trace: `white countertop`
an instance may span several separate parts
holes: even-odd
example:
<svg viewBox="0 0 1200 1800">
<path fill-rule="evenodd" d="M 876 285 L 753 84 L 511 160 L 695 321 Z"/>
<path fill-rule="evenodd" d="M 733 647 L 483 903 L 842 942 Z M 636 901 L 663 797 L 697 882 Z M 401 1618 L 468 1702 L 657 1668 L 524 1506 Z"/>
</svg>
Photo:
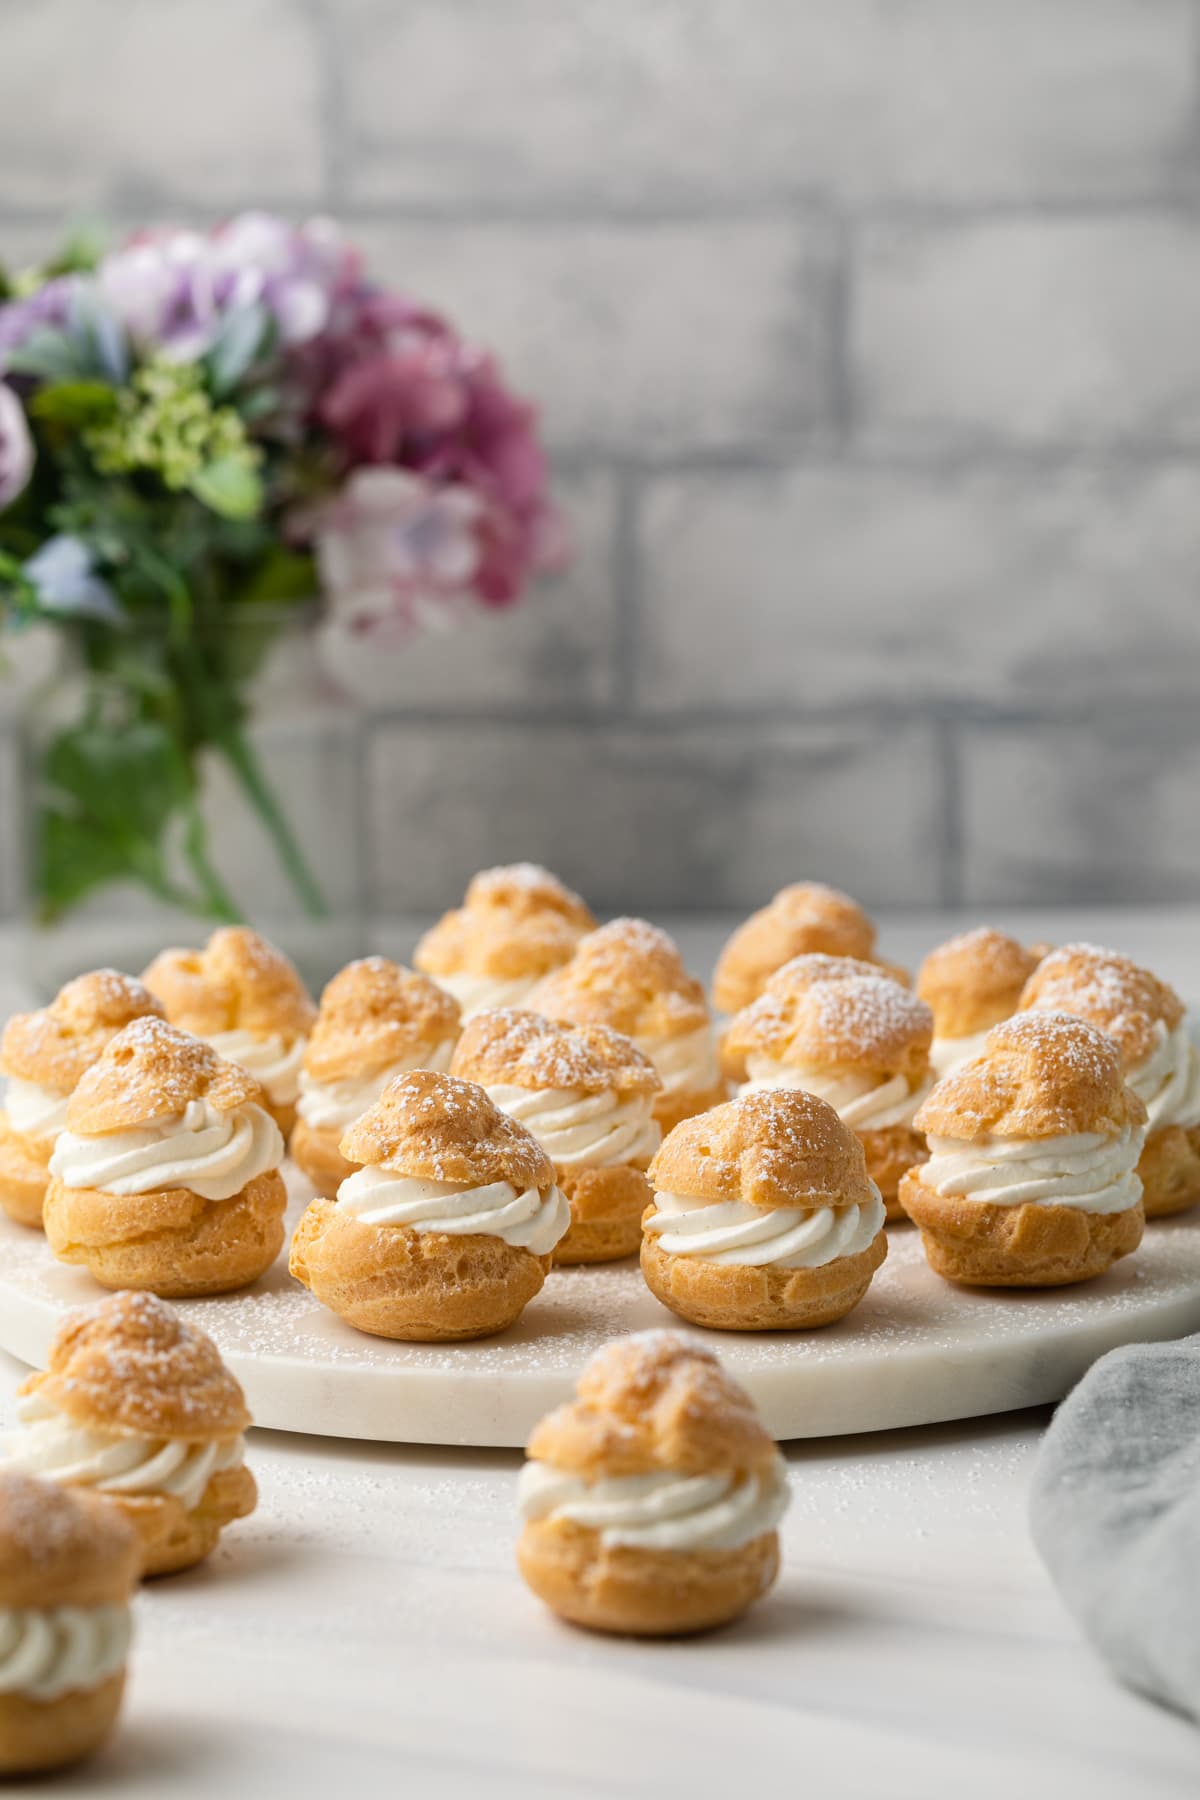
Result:
<svg viewBox="0 0 1200 1800">
<path fill-rule="evenodd" d="M 588 1636 L 557 1623 L 524 1589 L 513 1567 L 515 1453 L 397 1448 L 255 1432 L 249 1453 L 262 1490 L 259 1513 L 232 1529 L 204 1569 L 151 1585 L 138 1600 L 139 1630 L 123 1730 L 110 1752 L 54 1790 L 181 1800 L 285 1795 L 307 1800 L 360 1791 L 486 1800 L 794 1791 L 818 1800 L 953 1800 L 1195 1798 L 1200 1771 L 1200 1732 L 1112 1683 L 1063 1610 L 1028 1540 L 1026 1485 L 1047 1414 L 1027 1413 L 956 1425 L 790 1446 L 793 1504 L 783 1526 L 784 1570 L 774 1594 L 739 1626 L 702 1640 L 643 1645 Z M 1088 936 L 1146 959 L 1190 996 L 1200 995 L 1200 919 L 1188 914 L 1007 915 L 1030 936 Z M 961 921 L 899 920 L 882 936 L 885 953 L 911 961 Z M 712 954 L 712 928 L 678 928 L 698 968 Z M 10 1418 L 18 1367 L 0 1355 L 0 1426 Z"/>
</svg>

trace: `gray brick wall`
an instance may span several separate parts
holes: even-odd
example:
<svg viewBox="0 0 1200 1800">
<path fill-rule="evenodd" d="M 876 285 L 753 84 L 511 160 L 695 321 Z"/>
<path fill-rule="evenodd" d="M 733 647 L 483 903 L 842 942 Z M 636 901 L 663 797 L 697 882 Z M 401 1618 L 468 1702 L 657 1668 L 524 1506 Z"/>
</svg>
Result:
<svg viewBox="0 0 1200 1800">
<path fill-rule="evenodd" d="M 573 571 L 510 617 L 411 646 L 369 728 L 372 901 L 378 909 L 436 907 L 481 860 L 528 854 L 553 862 L 606 906 L 746 905 L 791 876 L 820 873 L 878 902 L 1185 900 L 1200 886 L 1200 228 L 1200 0 L 8 0 L 0 6 L 0 252 L 17 259 L 46 245 L 70 208 L 105 207 L 122 223 L 170 213 L 201 220 L 246 203 L 335 212 L 383 273 L 454 313 L 539 398 L 581 552 Z"/>
</svg>

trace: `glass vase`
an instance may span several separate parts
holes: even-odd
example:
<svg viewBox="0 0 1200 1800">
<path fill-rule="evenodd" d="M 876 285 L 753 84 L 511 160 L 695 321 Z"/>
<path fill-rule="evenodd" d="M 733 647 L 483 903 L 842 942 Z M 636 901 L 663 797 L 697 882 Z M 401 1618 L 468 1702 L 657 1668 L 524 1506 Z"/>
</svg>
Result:
<svg viewBox="0 0 1200 1800">
<path fill-rule="evenodd" d="M 59 672 L 29 697 L 23 711 L 21 788 L 25 804 L 24 885 L 28 898 L 28 973 L 43 996 L 83 969 L 109 964 L 136 973 L 166 944 L 199 945 L 222 922 L 249 922 L 290 955 L 314 990 L 361 949 L 364 911 L 362 736 L 358 711 L 324 674 L 318 654 L 314 607 L 290 605 L 228 608 L 209 643 L 195 632 L 173 639 L 169 624 L 89 627 L 61 639 Z"/>
</svg>

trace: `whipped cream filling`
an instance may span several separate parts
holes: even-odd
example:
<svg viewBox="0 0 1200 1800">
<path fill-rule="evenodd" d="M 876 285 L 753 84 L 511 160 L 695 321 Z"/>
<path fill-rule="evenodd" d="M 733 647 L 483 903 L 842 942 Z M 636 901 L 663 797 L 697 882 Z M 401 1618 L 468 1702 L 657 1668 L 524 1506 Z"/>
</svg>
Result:
<svg viewBox="0 0 1200 1800">
<path fill-rule="evenodd" d="M 0 1694 L 19 1694 L 33 1701 L 49 1702 L 69 1693 L 96 1688 L 125 1665 L 132 1634 L 132 1620 L 128 1607 L 110 1604 L 87 1608 L 67 1606 L 47 1609 L 0 1608 Z"/>
<path fill-rule="evenodd" d="M 751 1472 L 691 1476 L 668 1470 L 643 1475 L 603 1478 L 592 1482 L 543 1462 L 531 1461 L 525 1464 L 518 1481 L 518 1506 L 524 1521 L 567 1521 L 598 1531 L 605 1546 L 672 1551 L 735 1550 L 774 1529 L 791 1501 L 784 1461 L 778 1454 L 764 1468 Z"/>
<path fill-rule="evenodd" d="M 525 1125 L 555 1163 L 565 1168 L 602 1167 L 649 1163 L 661 1142 L 661 1130 L 652 1117 L 653 1096 L 634 1093 L 623 1098 L 612 1090 L 589 1094 L 576 1090 L 532 1090 L 507 1084 L 498 1084 L 485 1089 L 497 1108 Z"/>
<path fill-rule="evenodd" d="M 1127 1128 L 1115 1139 L 1098 1134 L 1077 1134 L 1039 1140 L 984 1138 L 965 1141 L 929 1136 L 930 1160 L 919 1170 L 922 1183 L 941 1195 L 994 1206 L 1033 1204 L 1061 1206 L 1098 1214 L 1116 1213 L 1136 1206 L 1143 1188 L 1135 1169 L 1146 1137 L 1143 1128 Z"/>
<path fill-rule="evenodd" d="M 674 1037 L 640 1037 L 633 1040 L 636 1046 L 653 1064 L 662 1082 L 664 1092 L 668 1097 L 709 1091 L 719 1082 L 720 1074 L 715 1037 L 710 1025 L 706 1023 L 694 1030 Z"/>
<path fill-rule="evenodd" d="M 226 1112 L 217 1111 L 206 1098 L 189 1102 L 183 1112 L 155 1120 L 143 1128 L 96 1135 L 61 1134 L 49 1164 L 50 1172 L 69 1188 L 94 1188 L 125 1197 L 178 1187 L 186 1188 L 208 1202 L 233 1198 L 254 1178 L 278 1168 L 284 1154 L 283 1136 L 266 1110 L 252 1103 Z"/>
<path fill-rule="evenodd" d="M 653 1211 L 644 1221 L 644 1232 L 656 1237 L 664 1253 L 701 1259 L 719 1265 L 754 1267 L 813 1268 L 866 1250 L 884 1226 L 886 1209 L 877 1189 L 873 1188 L 872 1199 L 862 1206 L 801 1209 L 767 1208 L 743 1202 L 708 1202 L 691 1197 L 656 1192 Z"/>
<path fill-rule="evenodd" d="M 5 1446 L 10 1465 L 34 1476 L 114 1494 L 174 1496 L 191 1512 L 199 1505 L 212 1475 L 242 1465 L 246 1444 L 243 1436 L 222 1440 L 189 1441 L 155 1438 L 79 1424 L 36 1391 L 18 1400 L 19 1429 L 8 1437 Z"/>
<path fill-rule="evenodd" d="M 1148 1058 L 1126 1075 L 1127 1082 L 1144 1102 L 1148 1113 L 1148 1133 L 1172 1126 L 1187 1128 L 1200 1124 L 1200 1054 L 1192 1040 L 1185 1020 L 1170 1032 L 1160 1020 L 1156 1027 L 1156 1043 Z"/>
<path fill-rule="evenodd" d="M 846 1124 L 856 1131 L 880 1130 L 908 1124 L 935 1082 L 932 1074 L 914 1090 L 910 1090 L 905 1076 L 861 1071 L 844 1071 L 782 1064 L 766 1056 L 747 1057 L 747 1081 L 740 1087 L 740 1094 L 779 1089 L 801 1089 L 827 1101 Z"/>
<path fill-rule="evenodd" d="M 307 1040 L 303 1034 L 288 1042 L 279 1034 L 256 1035 L 241 1028 L 215 1034 L 206 1040 L 218 1055 L 245 1068 L 259 1080 L 273 1103 L 282 1106 L 293 1104 L 298 1097 L 300 1073 Z"/>
<path fill-rule="evenodd" d="M 457 1001 L 464 1021 L 481 1012 L 521 1006 L 538 984 L 539 976 L 501 978 L 463 971 L 434 977 L 438 985 Z"/>
<path fill-rule="evenodd" d="M 314 1129 L 343 1131 L 379 1099 L 387 1085 L 398 1075 L 415 1070 L 430 1070 L 441 1073 L 448 1071 L 454 1047 L 453 1040 L 446 1040 L 427 1051 L 414 1051 L 411 1055 L 365 1076 L 351 1077 L 332 1082 L 320 1082 L 301 1069 L 299 1077 L 298 1115 Z"/>
<path fill-rule="evenodd" d="M 31 1081 L 10 1077 L 7 1082 L 4 1099 L 4 1108 L 10 1128 L 20 1136 L 37 1142 L 52 1144 L 64 1129 L 70 1095 Z"/>
<path fill-rule="evenodd" d="M 930 1051 L 930 1059 L 936 1078 L 940 1079 L 964 1064 L 983 1054 L 990 1027 L 981 1031 L 959 1037 L 943 1037 L 935 1036 Z"/>
<path fill-rule="evenodd" d="M 536 1188 L 521 1190 L 503 1180 L 483 1186 L 413 1178 L 380 1164 L 357 1169 L 339 1187 L 336 1203 L 341 1210 L 372 1226 L 402 1226 L 415 1231 L 455 1235 L 489 1235 L 539 1256 L 549 1254 L 567 1232 L 571 1218 L 569 1204 L 556 1185 L 544 1193 Z"/>
</svg>

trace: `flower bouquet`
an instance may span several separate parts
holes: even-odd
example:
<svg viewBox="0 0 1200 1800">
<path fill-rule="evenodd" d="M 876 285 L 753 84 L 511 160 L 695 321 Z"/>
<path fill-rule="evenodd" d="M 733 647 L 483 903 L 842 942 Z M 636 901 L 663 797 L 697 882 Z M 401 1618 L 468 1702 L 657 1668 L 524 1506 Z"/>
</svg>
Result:
<svg viewBox="0 0 1200 1800">
<path fill-rule="evenodd" d="M 0 625 L 54 624 L 91 678 L 88 703 L 47 739 L 39 773 L 33 879 L 40 916 L 52 920 L 102 885 L 133 880 L 162 900 L 219 921 L 241 917 L 253 896 L 236 893 L 215 862 L 200 796 L 205 761 L 219 757 L 262 825 L 307 913 L 322 914 L 322 885 L 258 761 L 249 729 L 254 678 L 270 633 L 239 631 L 244 619 L 285 619 L 320 595 L 341 630 L 391 643 L 433 616 L 514 603 L 532 577 L 564 560 L 564 528 L 550 498 L 533 410 L 506 388 L 492 357 L 464 343 L 437 314 L 366 279 L 356 254 L 325 221 L 296 226 L 248 213 L 203 234 L 179 229 L 145 231 L 111 252 L 76 240 L 54 264 L 0 280 Z"/>
</svg>

